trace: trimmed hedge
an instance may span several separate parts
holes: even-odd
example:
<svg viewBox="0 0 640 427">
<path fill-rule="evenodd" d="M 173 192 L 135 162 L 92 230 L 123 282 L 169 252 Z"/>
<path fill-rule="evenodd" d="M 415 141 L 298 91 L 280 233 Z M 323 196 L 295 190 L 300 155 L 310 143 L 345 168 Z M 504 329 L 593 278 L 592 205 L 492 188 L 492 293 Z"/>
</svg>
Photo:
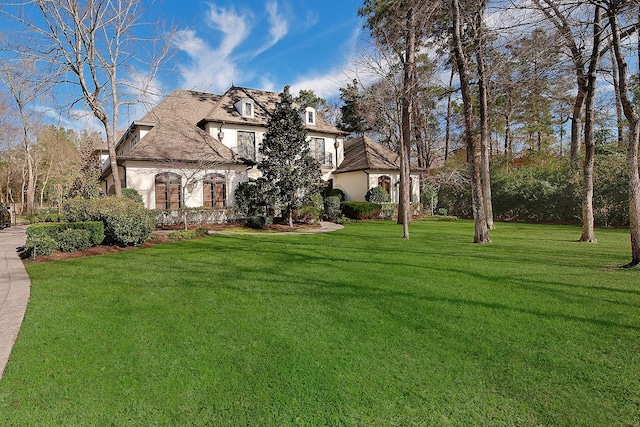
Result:
<svg viewBox="0 0 640 427">
<path fill-rule="evenodd" d="M 100 221 L 104 224 L 105 243 L 126 246 L 132 245 L 136 246 L 144 242 L 155 228 L 155 213 L 146 209 L 143 205 L 136 201 L 127 198 L 105 197 L 97 199 L 88 200 L 79 198 L 67 200 L 64 207 L 64 219 L 69 222 L 90 221 Z"/>
<path fill-rule="evenodd" d="M 24 247 L 27 255 L 34 257 L 40 255 L 51 255 L 55 250 L 59 250 L 67 252 L 72 252 L 84 249 L 100 244 L 105 238 L 103 222 L 77 222 L 75 223 L 64 223 L 33 225 L 27 229 L 27 239 Z"/>
<path fill-rule="evenodd" d="M 26 241 L 24 246 L 24 250 L 27 256 L 34 257 L 42 255 L 49 255 L 53 254 L 58 247 L 58 243 L 51 237 L 45 234 L 35 237 L 28 237 Z"/>
<path fill-rule="evenodd" d="M 84 222 L 93 220 L 92 209 L 92 200 L 81 198 L 77 198 L 67 199 L 63 206 L 63 221 L 75 223 L 76 222 Z"/>
<path fill-rule="evenodd" d="M 27 230 L 27 237 L 37 237 L 48 236 L 57 241 L 57 236 L 61 233 L 67 230 L 86 230 L 88 233 L 90 245 L 98 245 L 102 243 L 105 237 L 103 223 L 98 221 L 88 221 L 86 222 L 73 222 L 65 223 L 43 224 L 30 226 Z"/>
<path fill-rule="evenodd" d="M 68 229 L 59 233 L 57 241 L 59 250 L 65 252 L 74 252 L 88 248 L 92 246 L 91 238 L 91 234 L 89 230 L 79 229 Z"/>
<path fill-rule="evenodd" d="M 314 206 L 301 206 L 295 213 L 294 217 L 295 217 L 296 221 L 304 223 L 314 223 L 318 222 L 320 218 L 322 213 L 321 209 Z"/>
<path fill-rule="evenodd" d="M 368 202 L 352 201 L 342 202 L 341 207 L 342 211 L 345 216 L 351 219 L 356 219 L 360 220 L 367 219 L 372 219 L 377 218 L 380 214 L 382 208 L 383 207 L 379 204 Z"/>
</svg>

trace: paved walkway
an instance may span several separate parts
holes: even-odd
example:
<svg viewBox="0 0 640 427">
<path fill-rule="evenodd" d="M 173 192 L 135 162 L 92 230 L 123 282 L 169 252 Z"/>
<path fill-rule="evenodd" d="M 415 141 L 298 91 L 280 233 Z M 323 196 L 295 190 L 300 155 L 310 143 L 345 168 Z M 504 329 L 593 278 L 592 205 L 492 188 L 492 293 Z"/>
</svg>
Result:
<svg viewBox="0 0 640 427">
<path fill-rule="evenodd" d="M 24 245 L 26 238 L 26 226 L 16 226 L 0 230 L 0 379 L 1 379 L 22 322 L 30 295 L 30 280 L 16 249 Z"/>
</svg>

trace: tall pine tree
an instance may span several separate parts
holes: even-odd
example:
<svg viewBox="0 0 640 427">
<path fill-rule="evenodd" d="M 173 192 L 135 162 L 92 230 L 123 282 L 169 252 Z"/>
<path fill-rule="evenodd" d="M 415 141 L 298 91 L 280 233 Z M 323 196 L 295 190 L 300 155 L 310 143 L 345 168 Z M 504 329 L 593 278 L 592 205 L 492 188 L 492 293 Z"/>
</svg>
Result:
<svg viewBox="0 0 640 427">
<path fill-rule="evenodd" d="M 303 121 L 301 111 L 294 106 L 292 97 L 289 90 L 289 86 L 285 86 L 275 110 L 269 120 L 260 151 L 263 156 L 263 160 L 259 167 L 263 175 L 264 186 L 265 190 L 271 193 L 269 199 L 276 201 L 277 206 L 271 206 L 272 210 L 280 209 L 288 218 L 289 226 L 293 225 L 293 211 L 299 208 L 308 197 L 317 191 L 320 178 L 320 166 L 316 160 L 312 158 L 309 144 L 307 140 L 307 131 Z"/>
</svg>

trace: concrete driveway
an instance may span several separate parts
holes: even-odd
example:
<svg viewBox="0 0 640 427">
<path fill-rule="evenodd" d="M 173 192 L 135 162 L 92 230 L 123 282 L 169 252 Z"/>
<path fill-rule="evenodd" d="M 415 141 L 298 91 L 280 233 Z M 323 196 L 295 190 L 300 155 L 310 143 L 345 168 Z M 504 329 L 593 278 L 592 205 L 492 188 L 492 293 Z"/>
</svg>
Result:
<svg viewBox="0 0 640 427">
<path fill-rule="evenodd" d="M 18 248 L 24 245 L 26 238 L 26 226 L 21 225 L 0 230 L 0 377 L 1 379 L 14 343 L 16 339 L 28 304 L 30 293 L 30 280 L 17 251 Z"/>
</svg>

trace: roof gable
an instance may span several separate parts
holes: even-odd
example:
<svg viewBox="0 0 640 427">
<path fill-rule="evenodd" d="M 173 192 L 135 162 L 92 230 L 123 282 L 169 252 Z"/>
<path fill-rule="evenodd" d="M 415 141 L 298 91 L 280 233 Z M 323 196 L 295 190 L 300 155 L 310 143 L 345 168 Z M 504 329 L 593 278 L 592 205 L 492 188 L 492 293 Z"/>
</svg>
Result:
<svg viewBox="0 0 640 427">
<path fill-rule="evenodd" d="M 180 90 L 174 90 L 139 121 L 134 122 L 133 126 L 139 125 L 150 126 L 151 130 L 124 155 L 118 157 L 124 160 L 147 160 L 183 162 L 200 162 L 216 164 L 242 163 L 229 148 L 197 126 L 198 121 L 220 100 L 220 96 L 199 92 Z"/>
<path fill-rule="evenodd" d="M 335 173 L 374 169 L 387 170 L 399 170 L 399 155 L 377 143 L 365 136 L 354 138 L 344 141 L 344 160 L 337 169 Z"/>
<path fill-rule="evenodd" d="M 171 125 L 161 124 L 155 126 L 128 152 L 119 158 L 126 160 L 151 160 L 167 162 L 178 162 L 199 163 L 204 165 L 245 163 L 237 157 L 234 152 L 203 130 L 185 121 L 181 122 L 174 120 Z"/>
</svg>

